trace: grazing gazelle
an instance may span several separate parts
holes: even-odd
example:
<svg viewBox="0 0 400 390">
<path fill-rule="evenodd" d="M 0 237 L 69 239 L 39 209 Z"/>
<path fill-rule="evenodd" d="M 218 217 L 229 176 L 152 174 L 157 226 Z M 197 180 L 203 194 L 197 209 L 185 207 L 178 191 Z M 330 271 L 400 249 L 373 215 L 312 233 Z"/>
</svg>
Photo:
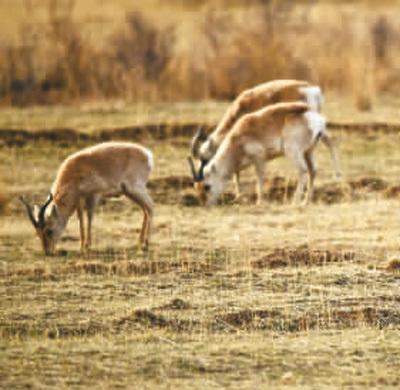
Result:
<svg viewBox="0 0 400 390">
<path fill-rule="evenodd" d="M 243 115 L 259 110 L 271 104 L 280 102 L 301 101 L 307 102 L 311 110 L 320 112 L 323 102 L 323 98 L 321 90 L 318 86 L 312 86 L 307 81 L 291 80 L 275 80 L 258 85 L 239 94 L 227 111 L 213 132 L 208 135 L 201 129 L 197 131 L 192 140 L 191 145 L 191 155 L 200 161 L 200 168 L 197 176 L 201 179 L 204 167 L 214 155 L 221 144 L 234 125 Z M 236 196 L 238 199 L 240 195 L 239 180 L 239 172 L 235 172 Z"/>
<path fill-rule="evenodd" d="M 214 204 L 222 192 L 227 181 L 237 172 L 249 165 L 255 166 L 258 181 L 257 190 L 257 203 L 261 203 L 266 161 L 285 155 L 292 161 L 298 172 L 299 183 L 294 198 L 294 202 L 299 202 L 304 193 L 308 175 L 309 179 L 308 195 L 305 199 L 306 204 L 311 198 L 313 191 L 313 184 L 316 172 L 312 154 L 319 138 L 330 147 L 331 143 L 326 130 L 325 119 L 321 114 L 310 110 L 308 105 L 302 102 L 292 102 L 290 103 L 277 103 L 255 112 L 244 115 L 236 123 L 224 140 L 213 157 L 204 169 L 204 177 L 195 184 L 201 200 L 207 204 Z M 337 175 L 340 175 L 338 164 L 334 153 L 332 153 Z M 196 172 L 192 163 L 192 172 L 195 177 Z"/>
<path fill-rule="evenodd" d="M 124 195 L 136 203 L 142 208 L 144 215 L 140 236 L 140 243 L 145 249 L 148 245 L 153 213 L 153 202 L 147 192 L 146 185 L 153 166 L 153 157 L 151 151 L 137 144 L 125 142 L 107 142 L 86 148 L 71 155 L 61 164 L 47 201 L 40 208 L 36 207 L 34 211 L 28 202 L 22 197 L 20 198 L 26 208 L 27 214 L 41 241 L 45 253 L 50 254 L 54 251 L 56 243 L 60 238 L 69 218 L 76 210 L 79 219 L 81 246 L 81 250 L 90 249 L 92 220 L 96 204 L 103 197 Z M 86 208 L 87 218 L 87 232 L 85 235 L 83 212 Z"/>
</svg>

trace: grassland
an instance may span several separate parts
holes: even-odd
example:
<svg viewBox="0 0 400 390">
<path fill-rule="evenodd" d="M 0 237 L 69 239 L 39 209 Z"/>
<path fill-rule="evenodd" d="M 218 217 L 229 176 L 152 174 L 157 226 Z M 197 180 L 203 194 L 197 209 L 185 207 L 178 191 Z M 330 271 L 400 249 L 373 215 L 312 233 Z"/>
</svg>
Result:
<svg viewBox="0 0 400 390">
<path fill-rule="evenodd" d="M 151 249 L 145 254 L 136 245 L 141 216 L 139 209 L 123 200 L 110 200 L 100 206 L 95 218 L 93 251 L 86 255 L 80 255 L 76 217 L 72 218 L 55 257 L 44 257 L 31 227 L 15 197 L 9 205 L 8 213 L 0 218 L 0 387 L 5 389 L 24 388 L 43 389 L 124 388 L 147 389 L 240 389 L 271 388 L 278 389 L 399 388 L 400 350 L 398 332 L 400 327 L 398 234 L 400 227 L 398 215 L 400 157 L 398 153 L 399 134 L 392 132 L 348 133 L 340 130 L 333 133 L 340 152 L 344 174 L 343 182 L 334 180 L 328 153 L 321 145 L 317 153 L 319 171 L 316 202 L 306 209 L 289 206 L 288 200 L 293 189 L 294 172 L 285 160 L 270 163 L 268 188 L 264 206 L 253 206 L 253 176 L 251 171 L 244 181 L 246 195 L 241 204 L 231 205 L 229 187 L 225 204 L 209 209 L 187 204 L 191 189 L 185 160 L 189 139 L 180 137 L 156 140 L 149 137 L 141 141 L 154 150 L 157 164 L 149 187 L 157 205 Z M 23 194 L 38 202 L 45 197 L 59 163 L 68 154 L 90 143 L 82 140 L 75 143 L 41 141 L 0 147 L 1 172 L 11 195 Z M 139 108 L 104 108 L 93 111 L 77 126 L 82 110 L 62 109 L 62 120 L 51 122 L 54 109 L 40 109 L 31 131 L 61 124 L 89 132 L 106 122 L 126 125 Z M 164 109 L 169 122 L 188 120 L 212 123 L 224 106 L 211 104 L 201 107 L 177 106 Z M 35 109 L 15 111 L 1 126 L 23 127 Z M 138 123 L 150 122 L 153 115 L 144 114 Z M 329 118 L 338 114 L 329 108 Z"/>
</svg>

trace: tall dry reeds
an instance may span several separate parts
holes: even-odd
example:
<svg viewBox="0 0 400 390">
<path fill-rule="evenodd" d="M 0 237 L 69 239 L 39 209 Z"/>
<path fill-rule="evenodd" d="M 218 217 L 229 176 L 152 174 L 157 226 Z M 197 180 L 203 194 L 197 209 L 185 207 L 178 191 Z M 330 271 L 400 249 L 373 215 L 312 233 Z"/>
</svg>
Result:
<svg viewBox="0 0 400 390">
<path fill-rule="evenodd" d="M 48 0 L 46 22 L 39 25 L 28 23 L 21 30 L 20 45 L 1 46 L 0 81 L 0 96 L 5 103 L 18 104 L 67 102 L 79 99 L 116 97 L 137 101 L 204 99 L 209 98 L 222 99 L 231 98 L 247 87 L 275 78 L 295 78 L 308 79 L 320 84 L 324 87 L 354 96 L 355 105 L 364 111 L 370 109 L 376 93 L 396 91 L 400 83 L 397 63 L 400 52 L 399 28 L 396 23 L 397 15 L 389 9 L 376 8 L 373 4 L 367 5 L 321 2 L 294 2 L 285 0 L 253 1 L 226 6 L 229 3 L 204 1 L 189 13 L 175 3 L 171 3 L 171 12 L 182 13 L 182 18 L 175 17 L 173 25 L 164 22 L 162 12 L 150 18 L 138 11 L 128 12 L 124 24 L 113 31 L 101 44 L 84 34 L 83 22 L 78 22 L 76 0 Z"/>
</svg>

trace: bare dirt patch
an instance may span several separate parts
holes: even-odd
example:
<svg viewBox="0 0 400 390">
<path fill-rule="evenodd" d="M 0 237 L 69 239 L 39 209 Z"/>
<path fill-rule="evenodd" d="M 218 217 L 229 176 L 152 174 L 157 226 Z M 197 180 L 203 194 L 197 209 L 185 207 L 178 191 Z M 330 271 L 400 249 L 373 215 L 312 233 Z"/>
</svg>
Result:
<svg viewBox="0 0 400 390">
<path fill-rule="evenodd" d="M 37 319 L 29 318 L 14 318 L 2 323 L 0 330 L 3 336 L 34 337 L 39 335 L 49 338 L 87 337 L 99 334 L 116 334 L 135 330 L 164 329 L 175 332 L 201 332 L 207 329 L 213 332 L 223 332 L 252 331 L 256 330 L 289 333 L 305 332 L 316 329 L 320 330 L 353 328 L 363 326 L 368 326 L 380 329 L 400 327 L 400 311 L 393 308 L 379 308 L 379 304 L 371 306 L 359 307 L 341 307 L 333 308 L 319 307 L 299 314 L 289 313 L 286 308 L 263 309 L 246 309 L 225 313 L 219 313 L 214 316 L 200 319 L 195 317 L 175 316 L 167 315 L 159 312 L 161 308 L 155 309 L 144 308 L 135 310 L 128 314 L 117 318 L 105 320 L 101 319 L 71 323 L 53 323 L 51 319 L 41 318 Z M 163 309 L 170 310 L 170 306 Z"/>
</svg>

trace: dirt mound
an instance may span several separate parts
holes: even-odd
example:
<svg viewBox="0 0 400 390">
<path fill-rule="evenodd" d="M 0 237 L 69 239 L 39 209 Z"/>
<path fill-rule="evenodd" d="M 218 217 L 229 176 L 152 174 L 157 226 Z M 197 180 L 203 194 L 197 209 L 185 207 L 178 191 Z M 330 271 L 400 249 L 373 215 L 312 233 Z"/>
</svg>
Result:
<svg viewBox="0 0 400 390">
<path fill-rule="evenodd" d="M 97 334 L 120 333 L 129 330 L 147 328 L 169 328 L 174 331 L 188 331 L 198 324 L 193 320 L 185 320 L 172 318 L 170 319 L 147 309 L 137 309 L 130 314 L 110 321 L 96 320 L 92 320 L 80 323 L 65 323 L 55 324 L 44 319 L 39 320 L 32 318 L 25 318 L 15 319 L 14 317 L 10 323 L 3 323 L 2 328 L 2 335 L 24 337 L 34 337 L 36 336 L 47 337 L 51 339 L 59 338 L 80 337 L 86 337 L 93 336 Z"/>
<path fill-rule="evenodd" d="M 400 196 L 400 185 L 393 185 L 388 188 L 387 189 L 384 193 L 384 197 L 388 199 L 393 198 L 399 198 Z"/>
<path fill-rule="evenodd" d="M 169 176 L 158 178 L 151 180 L 148 185 L 149 189 L 157 191 L 166 190 L 172 189 L 170 190 L 181 190 L 193 187 L 193 180 L 190 176 L 180 175 L 182 176 L 176 175 Z"/>
<path fill-rule="evenodd" d="M 163 204 L 176 204 L 178 203 L 188 207 L 201 205 L 198 198 L 193 191 L 193 180 L 190 176 L 182 175 L 172 175 L 151 180 L 148 185 L 155 202 Z"/>
<path fill-rule="evenodd" d="M 198 123 L 176 124 L 161 123 L 157 124 L 152 124 L 136 126 L 132 126 L 112 129 L 112 128 L 103 129 L 96 132 L 95 136 L 101 140 L 119 139 L 134 140 L 140 140 L 146 138 L 150 138 L 158 140 L 162 140 L 183 137 L 188 138 L 193 136 L 193 135 L 199 127 L 203 127 L 207 131 L 212 128 L 210 126 Z"/>
<path fill-rule="evenodd" d="M 383 309 L 372 307 L 361 307 L 359 308 L 340 308 L 329 310 L 323 308 L 311 311 L 298 316 L 288 317 L 284 317 L 284 311 L 276 310 L 250 310 L 248 309 L 216 316 L 212 327 L 216 330 L 230 331 L 239 329 L 246 330 L 267 330 L 285 332 L 298 332 L 307 331 L 315 329 L 339 329 L 357 327 L 364 325 L 372 326 L 381 329 L 391 326 L 400 326 L 400 312 L 393 309 Z"/>
<path fill-rule="evenodd" d="M 168 318 L 149 309 L 137 309 L 129 315 L 116 320 L 111 324 L 110 328 L 112 332 L 121 332 L 128 329 L 137 328 L 167 328 L 173 331 L 179 332 L 186 331 L 190 331 L 199 326 L 199 322 L 192 319 L 188 319 Z"/>
<path fill-rule="evenodd" d="M 400 123 L 378 122 L 361 122 L 357 123 L 351 122 L 352 123 L 346 122 L 334 122 L 328 121 L 327 126 L 330 130 L 344 130 L 354 132 L 360 132 L 364 134 L 364 136 L 366 132 L 376 132 L 380 131 L 385 133 L 396 132 L 396 133 L 400 131 Z"/>
<path fill-rule="evenodd" d="M 297 184 L 296 180 L 288 180 L 282 177 L 275 177 L 270 180 L 264 197 L 269 201 L 277 202 L 281 203 L 290 201 L 294 194 Z M 328 204 L 337 203 L 345 199 L 346 195 L 346 191 L 340 183 L 328 183 L 323 186 L 315 188 L 314 195 L 314 201 Z M 253 197 L 255 201 L 255 193 Z"/>
<path fill-rule="evenodd" d="M 314 201 L 326 204 L 331 204 L 340 202 L 347 198 L 352 200 L 359 199 L 361 193 L 376 192 L 381 192 L 387 194 L 387 196 L 398 196 L 400 193 L 400 186 L 395 186 L 391 187 L 385 180 L 379 177 L 362 177 L 362 178 L 344 183 L 327 183 L 322 186 L 316 186 L 314 193 Z M 269 181 L 265 196 L 270 201 L 284 202 L 292 198 L 296 187 L 296 181 L 293 180 L 289 181 L 282 177 L 274 177 Z M 253 197 L 255 198 L 255 193 Z"/>
<path fill-rule="evenodd" d="M 46 337 L 50 339 L 73 337 L 85 337 L 92 336 L 101 332 L 104 332 L 105 326 L 99 322 L 93 320 L 83 323 L 78 324 L 74 323 L 50 323 L 45 320 L 38 320 L 37 318 L 30 321 L 27 319 L 15 321 L 14 319 L 11 323 L 3 322 L 1 331 L 2 330 L 3 335 L 10 337 L 38 337 L 36 336 Z"/>
<path fill-rule="evenodd" d="M 141 324 L 147 327 L 159 327 L 163 328 L 169 326 L 169 321 L 162 316 L 156 314 L 149 310 L 145 309 L 139 309 L 134 311 L 131 315 L 124 317 L 114 321 L 113 325 L 118 328 L 122 327 L 131 326 L 137 323 Z"/>
<path fill-rule="evenodd" d="M 400 270 L 400 259 L 396 258 L 397 259 L 391 259 L 387 265 L 386 265 L 384 269 L 387 271 L 392 272 L 399 272 Z"/>
<path fill-rule="evenodd" d="M 293 249 L 281 248 L 277 248 L 272 252 L 261 258 L 252 262 L 251 264 L 253 268 L 268 268 L 272 269 L 277 268 L 299 266 L 308 266 L 322 265 L 330 263 L 334 263 L 352 261 L 355 259 L 355 253 L 347 251 L 316 250 L 305 248 L 297 248 Z"/>
<path fill-rule="evenodd" d="M 85 133 L 82 133 L 70 128 L 54 128 L 56 129 L 47 130 L 31 131 L 23 129 L 0 129 L 0 140 L 6 147 L 21 147 L 30 142 L 45 141 L 56 143 L 75 143 L 79 141 L 87 141 L 91 140 L 91 136 Z"/>
<path fill-rule="evenodd" d="M 400 185 L 391 185 L 381 177 L 365 177 L 345 183 L 334 182 L 315 187 L 313 202 L 317 203 L 332 204 L 341 202 L 345 200 L 358 200 L 366 196 L 370 193 L 380 193 L 386 198 L 396 198 L 400 196 Z M 160 203 L 167 204 L 179 203 L 188 207 L 199 206 L 201 205 L 193 189 L 193 181 L 191 177 L 187 175 L 172 175 L 152 180 L 149 185 L 155 200 Z M 296 187 L 296 181 L 287 179 L 281 176 L 277 176 L 269 179 L 266 183 L 264 194 L 264 198 L 266 202 L 288 203 L 292 200 Z M 256 200 L 256 193 L 252 191 L 248 192 L 244 191 L 239 202 L 242 204 L 254 204 Z M 235 199 L 235 193 L 227 191 L 222 195 L 221 204 L 230 205 Z"/>
<path fill-rule="evenodd" d="M 360 190 L 360 189 L 371 192 L 376 191 L 382 191 L 386 189 L 387 189 L 388 185 L 389 184 L 382 179 L 378 177 L 364 177 L 357 180 L 349 182 L 350 186 L 355 190 Z"/>
<path fill-rule="evenodd" d="M 57 128 L 41 130 L 15 129 L 6 128 L 0 129 L 0 141 L 7 146 L 20 147 L 32 141 L 44 141 L 58 143 L 74 143 L 78 141 L 89 141 L 96 142 L 117 139 L 139 141 L 146 138 L 150 138 L 158 140 L 173 139 L 182 137 L 187 138 L 192 137 L 195 132 L 199 127 L 203 127 L 208 131 L 214 127 L 208 124 L 194 123 L 183 124 L 171 123 L 159 123 L 100 129 L 89 134 L 81 132 L 77 129 L 67 128 Z M 400 131 L 400 124 L 375 122 L 367 123 L 340 123 L 328 122 L 328 128 L 335 130 L 342 130 L 366 133 L 366 132 L 375 133 L 379 131 L 387 133 Z"/>
<path fill-rule="evenodd" d="M 175 298 L 170 302 L 160 307 L 159 309 L 176 310 L 186 310 L 191 308 L 191 307 L 190 303 L 180 298 Z"/>
<path fill-rule="evenodd" d="M 210 126 L 197 123 L 179 124 L 168 124 L 163 123 L 159 124 L 153 124 L 115 128 L 100 129 L 91 133 L 85 133 L 76 129 L 68 128 L 57 128 L 42 130 L 12 129 L 0 129 L 0 140 L 6 147 L 21 147 L 30 142 L 45 141 L 55 143 L 63 143 L 72 144 L 81 141 L 87 141 L 98 142 L 116 139 L 123 140 L 138 141 L 148 138 L 159 140 L 178 138 L 182 137 L 187 138 L 192 137 L 199 126 L 210 129 Z"/>
<path fill-rule="evenodd" d="M 217 315 L 215 318 L 215 326 L 218 328 L 227 326 L 236 328 L 263 327 L 267 320 L 271 320 L 280 318 L 281 313 L 277 310 L 253 310 L 248 309 L 235 312 L 233 312 L 221 315 Z"/>
</svg>

